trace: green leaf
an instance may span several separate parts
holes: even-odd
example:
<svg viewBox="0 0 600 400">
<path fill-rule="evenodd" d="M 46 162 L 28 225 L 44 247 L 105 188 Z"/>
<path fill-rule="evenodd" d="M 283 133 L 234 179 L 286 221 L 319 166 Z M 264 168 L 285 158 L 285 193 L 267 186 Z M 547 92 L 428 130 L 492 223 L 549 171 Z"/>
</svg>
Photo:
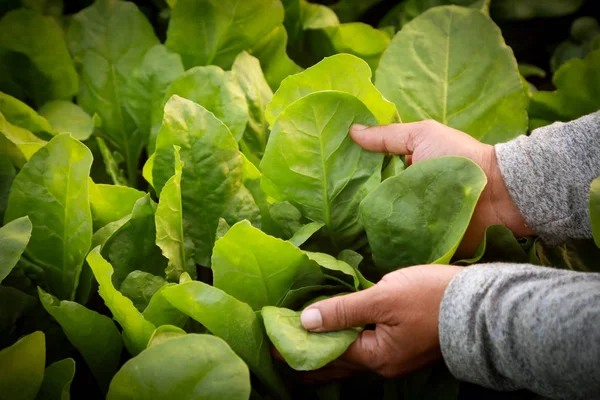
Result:
<svg viewBox="0 0 600 400">
<path fill-rule="evenodd" d="M 359 202 L 379 183 L 383 155 L 364 150 L 354 143 L 348 132 L 351 124 L 377 125 L 377 121 L 361 101 L 351 95 L 341 92 L 328 91 L 309 94 L 293 103 L 279 116 L 273 127 L 264 157 L 261 164 L 266 192 L 278 201 L 288 201 L 300 210 L 303 216 L 315 222 L 321 222 L 334 247 L 344 248 L 363 231 L 358 215 Z"/>
<path fill-rule="evenodd" d="M 183 272 L 187 272 L 192 276 L 196 277 L 196 266 L 194 261 L 193 244 L 190 239 L 184 236 L 181 191 L 181 180 L 183 164 L 180 159 L 179 152 L 179 147 L 175 145 L 175 173 L 166 183 L 163 188 L 155 216 L 156 232 L 156 244 L 161 248 L 163 256 L 169 260 L 166 271 L 166 275 L 169 280 L 178 281 L 180 276 Z"/>
<path fill-rule="evenodd" d="M 258 159 L 262 158 L 269 134 L 268 123 L 266 119 L 265 112 L 266 105 L 272 100 L 273 93 L 264 77 L 259 60 L 244 51 L 237 56 L 232 66 L 232 70 L 240 87 L 245 95 L 248 108 L 249 119 L 242 140 L 242 151 L 246 148 L 249 153 Z"/>
<path fill-rule="evenodd" d="M 135 270 L 128 274 L 119 287 L 119 291 L 133 302 L 138 311 L 143 312 L 149 303 L 152 297 L 159 289 L 167 284 L 166 280 L 162 277 L 153 275 L 143 271 Z"/>
<path fill-rule="evenodd" d="M 88 179 L 93 156 L 87 147 L 67 134 L 56 136 L 44 147 L 38 151 L 16 176 L 11 191 L 5 216 L 5 222 L 11 221 L 22 216 L 28 215 L 34 228 L 25 254 L 43 268 L 50 292 L 61 299 L 73 299 L 75 294 L 85 256 L 90 247 L 92 238 L 92 220 L 88 196 Z"/>
<path fill-rule="evenodd" d="M 526 78 L 530 77 L 534 77 L 545 78 L 546 76 L 546 71 L 543 69 L 535 65 L 523 63 L 519 63 L 518 66 L 519 71 L 522 76 Z"/>
<path fill-rule="evenodd" d="M 376 69 L 379 63 L 380 58 L 390 43 L 390 37 L 382 31 L 362 22 L 355 22 L 326 27 L 322 29 L 312 30 L 307 31 L 307 39 L 312 57 L 316 62 L 324 57 L 340 53 L 345 53 L 354 55 L 362 59 L 367 62 L 372 70 Z"/>
<path fill-rule="evenodd" d="M 164 343 L 165 341 L 183 336 L 187 334 L 184 330 L 176 326 L 170 325 L 164 325 L 157 327 L 150 340 L 148 347 L 149 347 Z"/>
<path fill-rule="evenodd" d="M 28 130 L 12 124 L 8 122 L 4 115 L 0 113 L 0 132 L 8 142 L 8 146 L 16 149 L 17 154 L 22 154 L 24 161 L 28 161 L 39 149 L 46 145 L 47 141 L 40 139 Z M 19 162 L 22 160 L 13 160 L 14 163 L 21 167 L 24 162 Z M 0 140 L 3 138 L 0 135 Z"/>
<path fill-rule="evenodd" d="M 395 105 L 384 98 L 371 83 L 371 71 L 367 63 L 355 56 L 347 54 L 340 54 L 326 58 L 312 67 L 298 74 L 290 76 L 283 81 L 280 87 L 274 95 L 272 101 L 267 105 L 266 114 L 267 119 L 272 126 L 281 113 L 291 104 L 297 100 L 311 93 L 321 91 L 342 91 L 357 97 L 375 117 L 379 124 L 387 124 L 395 122 L 399 122 Z"/>
<path fill-rule="evenodd" d="M 261 323 L 256 314 L 249 305 L 238 300 L 219 289 L 198 281 L 194 281 L 173 286 L 164 290 L 163 295 L 172 305 L 206 327 L 210 332 L 226 341 L 239 356 L 246 362 L 253 373 L 281 398 L 289 398 L 272 365 L 269 350 L 269 343 Z"/>
<path fill-rule="evenodd" d="M 54 18 L 42 15 L 34 11 L 25 9 L 20 9 L 7 13 L 0 21 L 0 47 L 18 55 L 18 62 L 14 63 L 7 59 L 2 61 L 8 63 L 12 79 L 30 95 L 35 102 L 39 106 L 50 100 L 61 99 L 68 100 L 78 92 L 78 76 L 67 48 L 63 31 Z M 16 94 L 3 87 L 1 89 L 10 94 Z"/>
<path fill-rule="evenodd" d="M 436 263 L 445 264 L 449 263 L 465 232 L 480 195 L 487 182 L 485 174 L 473 161 L 460 157 L 441 157 L 416 163 L 397 176 L 386 180 L 361 203 L 360 212 L 367 234 L 375 263 L 383 273 L 400 268 L 415 265 Z"/>
<path fill-rule="evenodd" d="M 36 399 L 41 400 L 70 400 L 70 389 L 75 373 L 75 362 L 72 358 L 68 358 L 55 362 L 46 368 L 43 380 Z"/>
<path fill-rule="evenodd" d="M 382 171 L 382 180 L 384 180 L 397 175 L 406 169 L 406 165 L 399 156 L 394 155 L 390 158 L 388 163 Z"/>
<path fill-rule="evenodd" d="M 128 92 L 129 83 L 135 78 L 134 74 L 137 67 L 143 63 L 146 52 L 159 43 L 152 27 L 145 17 L 132 2 L 108 0 L 98 0 L 92 5 L 79 12 L 72 17 L 68 32 L 69 47 L 80 69 L 82 78 L 82 86 L 77 99 L 79 105 L 90 115 L 98 114 L 102 121 L 102 134 L 122 155 L 127 166 L 127 176 L 133 187 L 137 180 L 137 170 L 139 157 L 148 140 L 149 131 L 141 131 L 129 107 Z"/>
<path fill-rule="evenodd" d="M 359 289 L 360 283 L 355 269 L 344 261 L 336 259 L 336 258 L 328 254 L 322 253 L 305 251 L 304 253 L 308 256 L 308 258 L 315 262 L 325 269 L 334 272 L 341 272 L 341 274 L 347 276 L 350 284 L 352 286 L 356 289 Z M 346 279 L 341 278 L 345 281 Z"/>
<path fill-rule="evenodd" d="M 105 171 L 112 181 L 114 185 L 123 186 L 127 186 L 128 182 L 124 172 L 119 165 L 122 161 L 122 157 L 120 153 L 111 151 L 105 141 L 100 137 L 95 137 L 98 148 Z"/>
<path fill-rule="evenodd" d="M 600 178 L 596 178 L 591 184 L 589 202 L 589 207 L 590 219 L 592 227 L 592 231 L 594 240 L 597 246 L 600 247 Z"/>
<path fill-rule="evenodd" d="M 549 122 L 560 121 L 569 121 L 594 112 L 600 108 L 600 98 L 596 95 L 600 90 L 600 50 L 596 50 L 583 59 L 573 59 L 563 64 L 554 75 L 552 80 L 556 88 L 555 92 L 539 91 L 533 94 L 529 110 L 531 118 L 541 119 Z"/>
<path fill-rule="evenodd" d="M 100 387 L 106 392 L 112 377 L 118 370 L 122 347 L 122 343 L 119 331 L 112 320 L 108 317 L 91 310 L 77 303 L 69 301 L 60 301 L 53 296 L 38 288 L 40 301 L 45 309 L 60 325 L 68 339 L 81 354 L 92 372 Z"/>
<path fill-rule="evenodd" d="M 171 13 L 167 35 L 166 46 L 181 55 L 184 64 L 187 69 L 195 66 L 216 65 L 228 70 L 233 63 L 236 56 L 242 51 L 252 47 L 277 26 L 283 22 L 283 7 L 278 0 L 178 0 Z"/>
<path fill-rule="evenodd" d="M 482 242 L 472 258 L 460 260 L 453 263 L 459 265 L 476 263 L 499 262 L 529 263 L 529 255 L 521 245 L 514 235 L 509 229 L 502 225 L 492 225 L 487 228 Z"/>
<path fill-rule="evenodd" d="M 152 334 L 156 327 L 151 322 L 147 321 L 130 300 L 115 289 L 112 283 L 113 268 L 100 254 L 100 250 L 97 246 L 88 255 L 86 259 L 92 270 L 96 279 L 99 284 L 99 293 L 115 319 L 123 329 L 123 340 L 126 347 L 133 356 L 145 349 Z"/>
<path fill-rule="evenodd" d="M 15 344 L 0 351 L 0 398 L 8 400 L 34 400 L 42 383 L 44 372 L 46 354 L 44 333 L 39 330 L 18 340 Z"/>
<path fill-rule="evenodd" d="M 71 133 L 74 138 L 81 141 L 87 140 L 91 135 L 94 130 L 94 123 L 91 117 L 80 107 L 69 101 L 59 100 L 55 100 L 44 104 L 38 111 L 41 117 L 44 117 L 50 124 L 52 128 L 52 132 L 61 133 Z"/>
<path fill-rule="evenodd" d="M 152 323 L 156 326 L 167 325 L 171 325 L 183 328 L 188 321 L 188 316 L 175 308 L 164 296 L 164 291 L 168 288 L 177 285 L 172 283 L 164 286 L 157 291 L 152 297 L 148 305 L 143 313 L 144 318 Z"/>
<path fill-rule="evenodd" d="M 299 371 L 315 370 L 323 367 L 343 354 L 347 349 L 359 336 L 361 330 L 356 328 L 324 333 L 315 333 L 309 332 L 303 328 L 300 319 L 301 312 L 284 308 L 270 307 L 263 307 L 262 314 L 267 334 L 278 351 L 292 368 Z"/>
<path fill-rule="evenodd" d="M 494 0 L 491 7 L 492 15 L 496 18 L 502 19 L 517 20 L 537 18 L 541 18 L 558 17 L 571 14 L 575 12 L 584 4 L 585 0 L 546 0 L 542 3 L 537 0 Z"/>
<path fill-rule="evenodd" d="M 276 90 L 282 81 L 288 76 L 301 72 L 303 69 L 290 59 L 287 53 L 288 37 L 286 30 L 283 25 L 278 25 L 251 48 L 250 53 L 259 59 L 267 81 L 272 90 Z"/>
<path fill-rule="evenodd" d="M 187 71 L 172 82 L 166 90 L 163 100 L 158 108 L 153 111 L 153 124 L 151 144 L 154 143 L 164 121 L 166 105 L 174 94 L 197 103 L 213 114 L 228 127 L 237 142 L 242 138 L 248 119 L 248 108 L 244 94 L 236 81 L 235 75 L 229 71 L 224 71 L 216 66 L 195 67 Z"/>
<path fill-rule="evenodd" d="M 6 209 L 9 195 L 12 184 L 16 175 L 15 167 L 9 158 L 0 149 L 0 221 L 4 221 L 4 213 Z"/>
<path fill-rule="evenodd" d="M 294 246 L 299 247 L 307 241 L 312 236 L 322 228 L 324 224 L 320 222 L 312 222 L 302 226 L 302 227 L 297 230 L 289 240 Z"/>
<path fill-rule="evenodd" d="M 250 305 L 256 312 L 266 305 L 277 305 L 294 285 L 314 285 L 322 282 L 323 277 L 317 265 L 308 259 L 304 253 L 292 244 L 268 235 L 250 225 L 246 220 L 235 225 L 220 239 L 215 244 L 212 260 L 214 286 Z"/>
<path fill-rule="evenodd" d="M 156 234 L 155 221 L 155 215 L 156 205 L 147 194 L 136 202 L 131 213 L 131 218 L 120 227 L 106 242 L 102 248 L 102 255 L 114 266 L 113 284 L 118 288 L 127 275 L 134 270 L 141 270 L 158 276 L 163 275 L 168 261 L 162 255 L 160 249 L 155 243 Z"/>
<path fill-rule="evenodd" d="M 194 247 L 195 263 L 205 266 L 209 265 L 219 219 L 225 211 L 229 199 L 236 195 L 242 183 L 242 160 L 235 140 L 226 126 L 207 110 L 201 106 L 178 96 L 173 96 L 165 107 L 165 117 L 157 140 L 153 171 L 153 181 L 155 189 L 160 192 L 168 179 L 173 175 L 174 167 L 173 145 L 181 146 L 180 155 L 184 164 L 181 182 L 181 192 L 184 235 L 192 240 Z"/>
<path fill-rule="evenodd" d="M 26 216 L 11 221 L 0 229 L 0 284 L 6 278 L 18 261 L 23 253 L 30 239 L 32 230 L 32 225 L 30 219 Z"/>
<path fill-rule="evenodd" d="M 118 220 L 130 214 L 136 202 L 145 196 L 145 193 L 129 187 L 124 186 L 94 183 L 90 180 L 89 190 L 91 211 L 93 220 L 94 231 L 110 223 Z"/>
<path fill-rule="evenodd" d="M 0 92 L 0 111 L 6 119 L 10 123 L 35 133 L 52 133 L 54 130 L 47 119 L 40 115 L 25 103 L 10 95 Z"/>
<path fill-rule="evenodd" d="M 124 364 L 111 383 L 107 400 L 165 400 L 169 399 L 210 400 L 224 399 L 245 400 L 250 397 L 250 376 L 247 366 L 229 347 L 223 340 L 209 335 L 188 334 L 180 337 L 174 338 L 149 348 Z"/>
<path fill-rule="evenodd" d="M 359 264 L 363 261 L 364 257 L 360 254 L 350 249 L 346 249 L 341 251 L 338 255 L 337 259 L 343 261 L 349 265 L 354 268 L 357 277 L 360 284 L 360 289 L 366 289 L 375 285 L 376 284 L 365 278 L 359 269 Z"/>
<path fill-rule="evenodd" d="M 465 132 L 477 139 L 490 144 L 506 141 L 526 132 L 528 127 L 526 107 L 526 99 L 515 59 L 511 49 L 505 44 L 499 29 L 492 20 L 478 11 L 454 6 L 432 8 L 407 24 L 394 38 L 382 57 L 376 73 L 376 85 L 383 95 L 395 103 L 404 122 L 409 122 L 432 119 Z"/>
</svg>

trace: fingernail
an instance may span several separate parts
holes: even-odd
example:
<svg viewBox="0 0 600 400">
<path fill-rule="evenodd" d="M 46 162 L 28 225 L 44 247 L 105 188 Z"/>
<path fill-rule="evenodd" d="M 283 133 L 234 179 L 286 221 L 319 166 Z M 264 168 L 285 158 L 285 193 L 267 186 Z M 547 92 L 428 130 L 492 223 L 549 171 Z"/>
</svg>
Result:
<svg viewBox="0 0 600 400">
<path fill-rule="evenodd" d="M 370 127 L 365 125 L 359 124 L 353 124 L 351 127 L 351 129 L 357 131 L 361 131 L 366 129 Z"/>
<path fill-rule="evenodd" d="M 304 328 L 308 330 L 319 329 L 322 325 L 322 317 L 319 309 L 314 308 L 310 308 L 303 311 L 301 315 L 301 322 Z"/>
</svg>

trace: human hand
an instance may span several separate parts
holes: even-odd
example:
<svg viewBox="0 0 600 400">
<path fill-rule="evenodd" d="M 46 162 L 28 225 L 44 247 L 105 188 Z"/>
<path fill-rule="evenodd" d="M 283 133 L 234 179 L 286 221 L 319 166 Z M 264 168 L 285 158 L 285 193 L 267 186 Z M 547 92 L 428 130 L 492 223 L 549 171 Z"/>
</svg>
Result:
<svg viewBox="0 0 600 400">
<path fill-rule="evenodd" d="M 504 225 L 517 236 L 527 236 L 535 234 L 526 224 L 519 210 L 510 196 L 498 167 L 494 146 L 485 144 L 460 131 L 431 120 L 419 122 L 368 127 L 361 125 L 353 125 L 350 130 L 351 136 L 356 143 L 367 150 L 407 156 L 408 164 L 443 156 L 462 156 L 470 159 L 480 166 L 488 178 L 488 184 L 481 195 L 468 228 L 457 252 L 458 257 L 470 257 L 480 244 L 487 227 L 497 224 Z"/>
<path fill-rule="evenodd" d="M 387 377 L 400 376 L 431 364 L 441 359 L 438 325 L 440 306 L 444 292 L 450 281 L 463 268 L 449 265 L 421 265 L 395 271 L 384 276 L 375 286 L 362 291 L 321 301 L 307 307 L 301 314 L 301 320 L 305 329 L 315 332 L 334 331 L 362 325 L 375 324 L 375 330 L 365 330 L 341 357 L 320 370 L 303 373 L 306 380 L 319 381 L 344 378 L 359 370 L 370 370 Z"/>
</svg>

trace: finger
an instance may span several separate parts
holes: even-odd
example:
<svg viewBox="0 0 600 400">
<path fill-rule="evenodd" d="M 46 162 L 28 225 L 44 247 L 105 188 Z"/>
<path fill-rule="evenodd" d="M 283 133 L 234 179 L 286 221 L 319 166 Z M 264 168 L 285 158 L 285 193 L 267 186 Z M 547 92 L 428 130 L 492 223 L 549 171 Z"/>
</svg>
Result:
<svg viewBox="0 0 600 400">
<path fill-rule="evenodd" d="M 384 297 L 382 288 L 376 285 L 368 289 L 358 292 L 342 296 L 334 297 L 321 301 L 311 305 L 304 310 L 301 315 L 301 321 L 304 328 L 311 331 L 320 332 L 334 331 L 380 322 L 380 315 L 384 309 L 381 304 Z"/>
<path fill-rule="evenodd" d="M 388 153 L 400 155 L 408 155 L 413 153 L 416 139 L 424 129 L 423 122 L 416 122 L 412 123 L 402 123 L 369 127 L 362 125 L 355 124 L 350 127 L 350 135 L 356 143 L 365 149 L 370 151 Z"/>
<path fill-rule="evenodd" d="M 362 368 L 367 369 L 376 370 L 379 362 L 381 362 L 382 356 L 386 356 L 378 353 L 379 346 L 378 343 L 377 334 L 375 330 L 365 330 L 359 337 L 346 351 L 338 360 L 342 360 L 358 369 Z"/>
</svg>

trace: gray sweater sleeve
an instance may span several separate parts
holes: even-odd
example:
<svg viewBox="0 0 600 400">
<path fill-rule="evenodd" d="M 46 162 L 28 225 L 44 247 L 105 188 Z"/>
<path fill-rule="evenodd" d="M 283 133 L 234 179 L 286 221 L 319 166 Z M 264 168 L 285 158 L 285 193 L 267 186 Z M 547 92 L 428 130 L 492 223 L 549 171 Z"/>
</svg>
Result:
<svg viewBox="0 0 600 400">
<path fill-rule="evenodd" d="M 557 123 L 537 129 L 529 136 L 521 136 L 507 143 L 499 144 L 495 147 L 499 167 L 509 192 L 528 225 L 547 243 L 551 245 L 561 243 L 570 238 L 590 238 L 591 234 L 588 205 L 590 182 L 600 175 L 600 111 L 567 123 Z"/>
<path fill-rule="evenodd" d="M 469 267 L 457 275 L 447 288 L 442 301 L 439 324 L 441 349 L 446 363 L 453 375 L 460 379 L 498 390 L 528 389 L 551 398 L 580 399 L 600 399 L 600 278 L 600 274 L 580 273 L 527 265 L 505 264 L 488 264 Z M 500 169 L 510 194 L 530 227 L 548 244 L 558 244 L 570 238 L 590 238 L 591 232 L 588 209 L 589 188 L 591 181 L 600 175 L 600 111 L 568 123 L 558 123 L 535 130 L 530 137 L 523 136 L 505 144 L 495 145 Z"/>
<path fill-rule="evenodd" d="M 496 263 L 467 267 L 454 278 L 446 290 L 441 306 L 439 323 L 441 348 L 446 363 L 455 378 L 502 391 L 526 389 L 551 398 L 570 399 L 600 399 L 600 274 L 575 272 L 535 266 Z"/>
</svg>

